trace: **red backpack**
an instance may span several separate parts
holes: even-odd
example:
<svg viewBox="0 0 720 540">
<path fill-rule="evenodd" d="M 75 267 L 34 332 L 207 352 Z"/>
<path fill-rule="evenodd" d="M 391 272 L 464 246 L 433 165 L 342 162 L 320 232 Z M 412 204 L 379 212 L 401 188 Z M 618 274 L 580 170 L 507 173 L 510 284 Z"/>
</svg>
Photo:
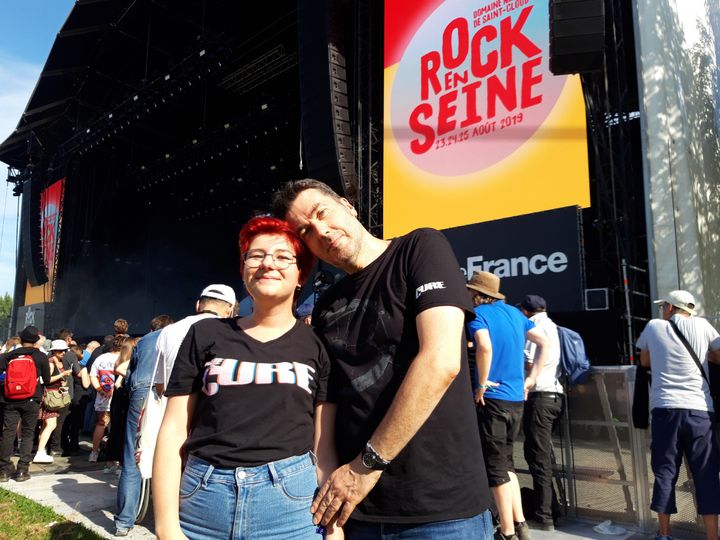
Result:
<svg viewBox="0 0 720 540">
<path fill-rule="evenodd" d="M 34 359 L 30 355 L 23 354 L 8 361 L 4 386 L 4 394 L 6 399 L 13 400 L 20 400 L 32 398 L 34 395 L 37 387 L 38 377 Z"/>
</svg>

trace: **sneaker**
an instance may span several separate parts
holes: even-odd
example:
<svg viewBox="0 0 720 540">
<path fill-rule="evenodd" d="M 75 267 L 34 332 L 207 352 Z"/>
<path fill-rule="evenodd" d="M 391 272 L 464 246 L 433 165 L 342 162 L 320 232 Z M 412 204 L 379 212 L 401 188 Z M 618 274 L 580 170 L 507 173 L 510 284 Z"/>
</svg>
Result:
<svg viewBox="0 0 720 540">
<path fill-rule="evenodd" d="M 114 536 L 117 537 L 124 537 L 128 536 L 129 533 L 129 529 L 124 528 L 120 527 L 115 528 Z"/>
<path fill-rule="evenodd" d="M 105 474 L 113 474 L 117 473 L 119 466 L 117 463 L 109 462 L 104 466 L 103 472 Z"/>
<path fill-rule="evenodd" d="M 534 529 L 539 529 L 548 532 L 553 532 L 555 529 L 555 523 L 553 519 L 549 517 L 542 517 L 534 513 L 528 517 L 532 524 Z"/>
<path fill-rule="evenodd" d="M 16 482 L 23 482 L 29 480 L 31 477 L 28 471 L 24 470 L 20 470 L 15 473 L 12 477 L 12 479 Z"/>
<path fill-rule="evenodd" d="M 530 540 L 531 538 L 530 532 L 527 524 L 524 520 L 523 522 L 515 522 L 515 534 L 519 540 Z"/>
<path fill-rule="evenodd" d="M 505 535 L 501 532 L 499 528 L 497 529 L 494 535 L 494 540 L 519 540 L 517 535 L 516 534 L 508 535 L 510 536 Z"/>
<path fill-rule="evenodd" d="M 38 450 L 33 460 L 34 463 L 46 464 L 50 464 L 54 462 L 54 458 L 48 454 L 47 454 L 45 450 Z"/>
<path fill-rule="evenodd" d="M 88 462 L 90 462 L 94 463 L 98 461 L 99 453 L 99 451 L 91 451 L 90 456 L 89 454 Z"/>
<path fill-rule="evenodd" d="M 670 535 L 663 535 L 658 532 L 657 534 L 656 532 L 655 540 L 674 540 L 672 536 Z"/>
<path fill-rule="evenodd" d="M 542 521 L 538 522 L 538 528 L 546 532 L 554 532 L 555 530 L 555 526 L 553 521 Z"/>
<path fill-rule="evenodd" d="M 11 475 L 4 471 L 0 471 L 0 483 L 8 482 L 10 480 L 11 476 Z"/>
</svg>

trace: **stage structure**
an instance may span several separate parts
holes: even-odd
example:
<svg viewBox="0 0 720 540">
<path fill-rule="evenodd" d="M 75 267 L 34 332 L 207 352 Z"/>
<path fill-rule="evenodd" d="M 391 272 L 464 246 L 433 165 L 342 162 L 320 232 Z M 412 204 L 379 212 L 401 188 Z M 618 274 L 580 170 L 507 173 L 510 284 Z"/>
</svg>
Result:
<svg viewBox="0 0 720 540">
<path fill-rule="evenodd" d="M 241 292 L 237 238 L 240 225 L 253 215 L 267 210 L 270 195 L 283 180 L 306 176 L 322 177 L 347 197 L 357 198 L 356 132 L 354 12 L 359 8 L 354 2 L 280 2 L 252 4 L 224 1 L 187 0 L 179 2 L 139 0 L 88 2 L 78 1 L 60 31 L 35 89 L 15 132 L 0 147 L 0 158 L 10 166 L 9 179 L 23 198 L 22 239 L 15 292 L 17 328 L 32 320 L 48 334 L 68 325 L 80 335 L 106 334 L 117 316 L 129 319 L 132 333 L 144 333 L 152 316 L 164 312 L 180 318 L 192 311 L 197 293 L 208 283 L 225 281 Z M 60 205 L 44 204 L 49 195 L 63 178 Z"/>
<path fill-rule="evenodd" d="M 633 363 L 633 342 L 652 312 L 648 257 L 641 114 L 638 97 L 633 4 L 617 0 L 525 0 L 473 2 L 336 0 L 258 3 L 150 0 L 79 1 L 61 28 L 33 94 L 15 132 L 0 145 L 0 159 L 11 166 L 8 177 L 24 200 L 15 296 L 15 327 L 33 320 L 48 334 L 66 326 L 87 337 L 106 334 L 116 316 L 129 319 L 132 333 L 143 334 L 151 317 L 163 312 L 179 318 L 192 311 L 197 293 L 209 282 L 226 282 L 241 292 L 237 238 L 239 227 L 252 215 L 266 211 L 271 194 L 284 180 L 309 176 L 325 180 L 355 203 L 363 221 L 375 235 L 390 237 L 420 225 L 445 229 L 466 272 L 489 265 L 506 279 L 514 302 L 524 292 L 548 295 L 554 320 L 583 332 L 594 364 Z M 534 242 L 533 234 L 547 234 L 549 243 Z M 574 36 L 578 28 L 593 35 Z"/>
</svg>

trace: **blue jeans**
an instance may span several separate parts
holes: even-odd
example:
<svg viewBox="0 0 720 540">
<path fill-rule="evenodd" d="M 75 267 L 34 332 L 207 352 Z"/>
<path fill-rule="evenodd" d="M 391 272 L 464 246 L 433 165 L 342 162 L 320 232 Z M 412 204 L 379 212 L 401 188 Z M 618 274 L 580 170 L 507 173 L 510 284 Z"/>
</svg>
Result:
<svg viewBox="0 0 720 540">
<path fill-rule="evenodd" d="M 134 525 L 138 510 L 142 480 L 141 475 L 135 460 L 135 444 L 137 432 L 137 427 L 141 411 L 150 388 L 149 386 L 130 389 L 129 404 L 123 449 L 123 465 L 117 491 L 117 513 L 114 517 L 116 528 L 131 529 Z"/>
<path fill-rule="evenodd" d="M 256 467 L 240 467 L 233 469 L 218 469 L 191 454 L 181 478 L 180 493 L 180 525 L 188 539 L 296 539 L 321 540 L 324 532 L 313 524 L 310 506 L 317 488 L 316 470 L 311 453 L 300 456 L 294 456 Z"/>
<path fill-rule="evenodd" d="M 347 540 L 433 540 L 437 539 L 460 540 L 493 540 L 493 529 L 491 511 L 487 510 L 482 513 L 470 518 L 415 524 L 394 524 L 363 522 L 351 519 L 346 524 L 343 529 Z"/>
</svg>

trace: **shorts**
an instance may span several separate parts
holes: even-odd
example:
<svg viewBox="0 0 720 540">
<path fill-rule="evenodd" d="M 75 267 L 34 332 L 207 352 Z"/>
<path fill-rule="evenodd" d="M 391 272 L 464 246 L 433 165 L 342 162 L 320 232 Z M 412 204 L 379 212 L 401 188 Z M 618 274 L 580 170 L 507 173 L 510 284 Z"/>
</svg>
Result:
<svg viewBox="0 0 720 540">
<path fill-rule="evenodd" d="M 522 419 L 524 402 L 518 402 L 485 398 L 485 405 L 478 405 L 477 410 L 478 424 L 481 437 L 484 459 L 490 487 L 495 487 L 511 481 L 508 472 L 515 472 L 513 459 L 514 441 L 522 426 Z"/>
<path fill-rule="evenodd" d="M 95 410 L 96 418 L 96 426 L 107 427 L 110 423 L 110 411 L 101 411 Z"/>
</svg>

